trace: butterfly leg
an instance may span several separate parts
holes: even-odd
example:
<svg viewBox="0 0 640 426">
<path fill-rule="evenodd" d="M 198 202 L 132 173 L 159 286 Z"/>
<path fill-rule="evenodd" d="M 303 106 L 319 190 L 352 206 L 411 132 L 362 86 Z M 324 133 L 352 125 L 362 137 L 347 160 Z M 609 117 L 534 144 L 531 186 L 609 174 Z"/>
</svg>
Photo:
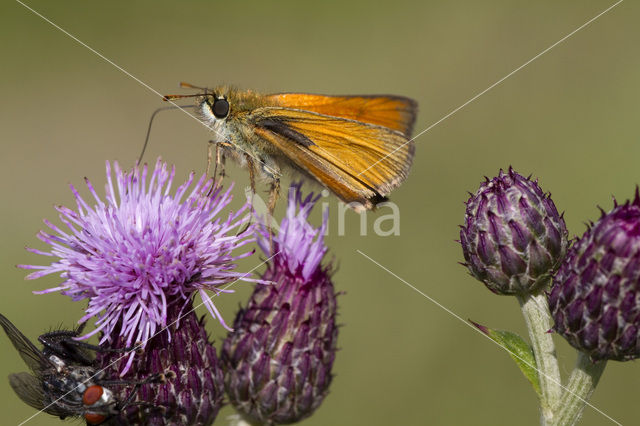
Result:
<svg viewBox="0 0 640 426">
<path fill-rule="evenodd" d="M 252 213 L 251 217 L 244 228 L 240 231 L 239 231 L 237 235 L 243 234 L 249 227 L 253 219 L 254 208 L 253 205 L 254 200 L 254 196 L 256 192 L 255 180 L 255 176 L 256 172 L 255 163 L 253 159 L 250 155 L 245 153 L 245 158 L 248 170 L 249 170 L 250 185 L 251 193 L 249 203 L 250 201 L 250 208 Z"/>
<path fill-rule="evenodd" d="M 278 177 L 274 177 L 273 181 L 272 181 L 270 190 L 269 197 L 268 213 L 270 217 L 272 217 L 280 192 L 280 180 Z"/>
<path fill-rule="evenodd" d="M 274 177 L 272 181 L 269 196 L 269 201 L 267 217 L 269 226 L 269 245 L 273 254 L 274 250 L 273 239 L 274 231 L 271 225 L 275 220 L 273 219 L 273 215 L 277 201 L 279 197 L 280 189 L 280 181 L 278 177 Z"/>
<path fill-rule="evenodd" d="M 224 167 L 224 163 L 225 157 L 222 149 L 225 144 L 212 140 L 208 140 L 207 165 L 206 172 L 207 176 L 212 176 L 215 180 L 217 175 L 219 165 L 221 170 L 219 179 L 214 186 L 215 187 L 220 186 L 225 175 Z M 213 162 L 214 154 L 215 150 L 215 161 L 214 170 L 212 175 L 210 175 L 211 163 Z"/>
<path fill-rule="evenodd" d="M 229 143 L 225 142 L 218 142 L 210 141 L 210 145 L 211 143 L 215 144 L 215 165 L 214 172 L 212 176 L 213 177 L 219 176 L 218 180 L 215 186 L 220 186 L 223 180 L 226 175 L 225 168 L 226 157 L 225 154 L 225 149 L 228 152 L 233 152 L 233 145 Z M 220 172 L 218 174 L 218 168 L 220 168 Z"/>
<path fill-rule="evenodd" d="M 216 173 L 218 162 L 217 164 L 218 154 L 218 147 L 217 142 L 216 142 L 212 140 L 208 140 L 207 158 L 206 175 L 209 176 L 212 161 L 213 157 L 213 152 L 215 148 L 216 162 L 216 163 L 214 171 L 214 178 Z"/>
<path fill-rule="evenodd" d="M 249 172 L 250 184 L 252 195 L 255 194 L 256 190 L 255 181 L 255 177 L 256 171 L 255 164 L 253 159 L 249 154 L 245 154 L 245 158 L 247 163 L 247 165 Z"/>
</svg>

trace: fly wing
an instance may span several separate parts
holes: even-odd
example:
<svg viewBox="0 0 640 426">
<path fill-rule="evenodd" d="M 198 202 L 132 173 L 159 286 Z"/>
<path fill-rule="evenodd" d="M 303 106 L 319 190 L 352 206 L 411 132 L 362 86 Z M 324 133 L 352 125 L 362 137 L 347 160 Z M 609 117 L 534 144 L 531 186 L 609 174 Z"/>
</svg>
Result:
<svg viewBox="0 0 640 426">
<path fill-rule="evenodd" d="M 16 349 L 26 364 L 34 373 L 38 373 L 48 366 L 48 361 L 43 356 L 41 351 L 5 317 L 0 314 L 0 324 Z"/>
<path fill-rule="evenodd" d="M 324 115 L 343 118 L 381 126 L 403 133 L 408 139 L 411 135 L 417 112 L 417 103 L 409 98 L 393 95 L 369 95 L 339 96 L 298 93 L 279 93 L 266 96 L 270 103 L 286 108 L 309 111 Z"/>
<path fill-rule="evenodd" d="M 67 412 L 56 405 L 48 402 L 50 399 L 44 393 L 42 382 L 32 375 L 25 372 L 9 374 L 9 379 L 10 385 L 23 402 L 38 410 L 43 411 L 49 414 L 61 417 L 66 417 L 75 414 Z"/>
</svg>

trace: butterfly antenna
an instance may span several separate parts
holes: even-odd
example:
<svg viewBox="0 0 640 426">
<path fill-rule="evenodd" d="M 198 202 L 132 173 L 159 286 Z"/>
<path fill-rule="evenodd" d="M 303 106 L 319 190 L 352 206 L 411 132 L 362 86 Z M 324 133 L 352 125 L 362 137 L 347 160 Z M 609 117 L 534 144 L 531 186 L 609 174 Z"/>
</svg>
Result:
<svg viewBox="0 0 640 426">
<path fill-rule="evenodd" d="M 205 93 L 197 93 L 195 94 L 184 95 L 178 94 L 164 95 L 163 97 L 163 101 L 172 101 L 178 99 L 188 98 L 199 97 L 207 94 Z"/>
<path fill-rule="evenodd" d="M 205 94 L 209 92 L 209 89 L 205 87 L 198 86 L 185 82 L 180 82 L 180 87 L 183 88 L 195 89 L 203 91 Z"/>
<path fill-rule="evenodd" d="M 166 110 L 170 110 L 191 108 L 195 108 L 195 105 L 189 105 L 181 106 L 177 105 L 168 106 L 159 108 L 154 111 L 150 118 L 148 128 L 142 150 L 139 156 L 138 160 L 138 164 L 141 163 L 149 141 L 153 121 L 156 115 L 160 112 Z"/>
</svg>

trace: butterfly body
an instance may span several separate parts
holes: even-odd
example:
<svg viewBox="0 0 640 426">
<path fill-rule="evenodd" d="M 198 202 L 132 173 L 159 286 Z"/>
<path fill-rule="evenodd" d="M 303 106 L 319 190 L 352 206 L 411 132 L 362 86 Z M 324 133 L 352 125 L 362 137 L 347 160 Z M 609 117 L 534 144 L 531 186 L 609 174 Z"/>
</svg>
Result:
<svg viewBox="0 0 640 426">
<path fill-rule="evenodd" d="M 256 170 L 267 179 L 278 183 L 284 169 L 293 169 L 320 183 L 356 210 L 371 210 L 408 176 L 415 148 L 410 138 L 417 111 L 417 103 L 409 98 L 390 95 L 333 96 L 302 93 L 280 93 L 265 95 L 225 86 L 220 86 L 196 95 L 196 107 L 201 119 L 214 133 L 214 139 L 223 153 Z M 184 97 L 180 95 L 169 95 L 166 100 Z"/>
<path fill-rule="evenodd" d="M 246 165 L 247 160 L 254 161 L 255 165 L 264 177 L 270 180 L 280 179 L 282 172 L 280 166 L 281 162 L 276 159 L 279 153 L 274 147 L 256 134 L 254 130 L 255 123 L 263 118 L 260 114 L 255 112 L 261 105 L 258 95 L 246 91 L 242 92 L 232 88 L 220 87 L 215 89 L 216 96 L 223 96 L 233 108 L 233 114 L 229 113 L 226 119 L 220 119 L 215 116 L 210 106 L 216 102 L 206 94 L 197 100 L 198 106 L 197 110 L 202 120 L 214 132 L 215 142 L 220 143 L 224 153 L 231 157 L 242 165 Z"/>
</svg>

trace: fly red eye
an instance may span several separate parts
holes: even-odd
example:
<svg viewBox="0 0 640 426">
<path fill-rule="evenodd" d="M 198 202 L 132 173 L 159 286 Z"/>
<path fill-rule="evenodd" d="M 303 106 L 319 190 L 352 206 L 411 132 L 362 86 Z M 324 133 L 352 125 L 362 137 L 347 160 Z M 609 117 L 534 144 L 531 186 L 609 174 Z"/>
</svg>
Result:
<svg viewBox="0 0 640 426">
<path fill-rule="evenodd" d="M 86 389 L 83 395 L 83 403 L 88 406 L 92 405 L 99 401 L 103 394 L 103 390 L 102 386 L 96 385 L 92 385 Z"/>
<path fill-rule="evenodd" d="M 86 413 L 85 412 L 84 417 L 87 423 L 93 425 L 97 425 L 104 422 L 106 420 L 106 416 L 100 414 L 92 413 Z"/>
</svg>

